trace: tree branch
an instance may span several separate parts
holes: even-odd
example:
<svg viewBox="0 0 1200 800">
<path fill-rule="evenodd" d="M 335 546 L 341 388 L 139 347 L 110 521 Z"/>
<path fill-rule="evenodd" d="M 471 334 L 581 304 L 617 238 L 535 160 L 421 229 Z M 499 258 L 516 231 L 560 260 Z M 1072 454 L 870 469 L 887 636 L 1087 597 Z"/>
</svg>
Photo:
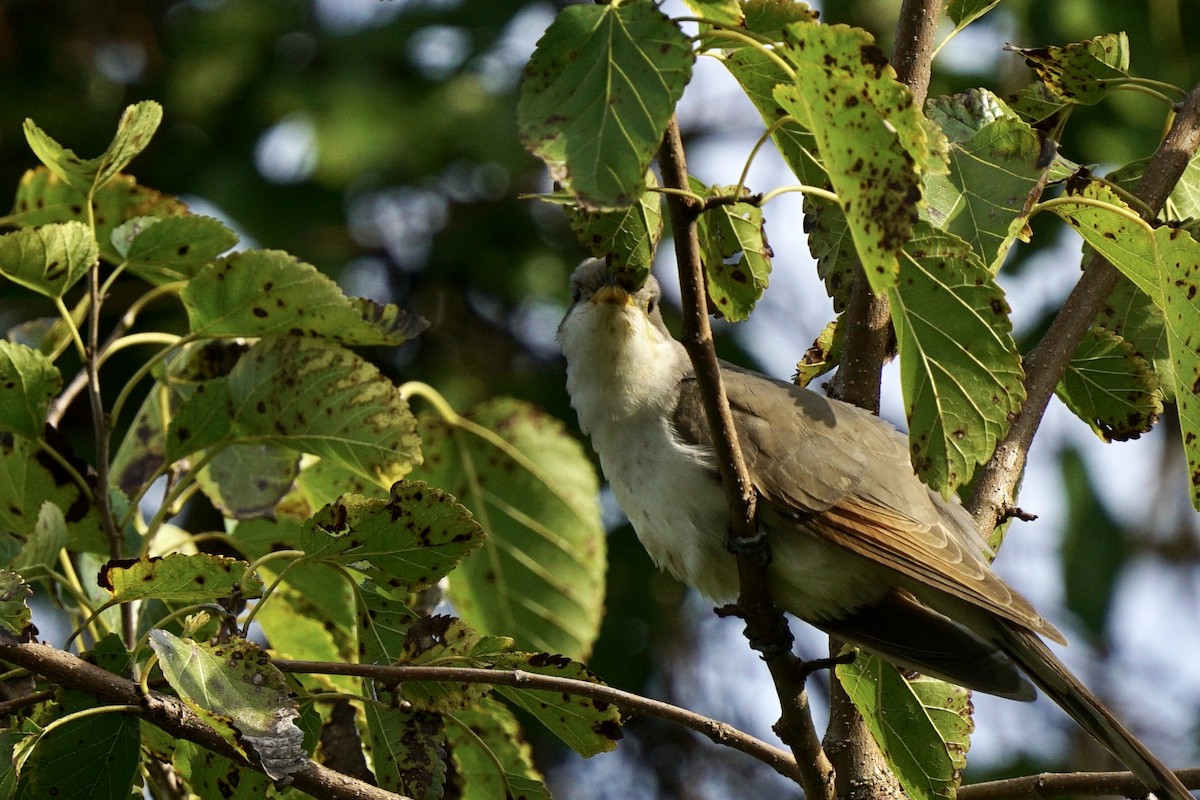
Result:
<svg viewBox="0 0 1200 800">
<path fill-rule="evenodd" d="M 262 773 L 262 766 L 248 762 L 214 730 L 201 721 L 189 708 L 176 698 L 156 692 L 144 696 L 136 683 L 91 664 L 69 653 L 47 645 L 34 643 L 15 643 L 7 637 L 0 637 L 0 660 L 22 667 L 62 685 L 80 690 L 105 703 L 141 705 L 141 717 L 176 738 L 190 741 Z M 292 786 L 322 800 L 408 800 L 402 796 L 335 772 L 310 760 L 292 775 Z"/>
<path fill-rule="evenodd" d="M 968 506 L 984 536 L 990 536 L 998 524 L 1005 520 L 1015 501 L 1016 488 L 1025 465 L 1028 449 L 1043 417 L 1051 396 L 1071 358 L 1118 281 L 1119 271 L 1096 253 L 1086 261 L 1082 276 L 1043 337 L 1024 359 L 1026 401 L 993 456 L 981 472 Z M 1141 216 L 1149 221 L 1159 212 L 1200 145 L 1200 87 L 1199 83 L 1187 96 L 1169 131 L 1147 167 L 1134 193 L 1145 205 Z"/>
<path fill-rule="evenodd" d="M 667 199 L 680 278 L 683 312 L 683 342 L 695 370 L 717 455 L 717 461 L 728 500 L 730 537 L 748 544 L 757 540 L 756 493 L 746 469 L 715 352 L 707 312 L 707 292 L 700 256 L 697 220 L 704 207 L 688 197 L 669 192 Z M 739 584 L 738 613 L 746 623 L 746 635 L 752 645 L 762 649 L 781 703 L 781 716 L 775 730 L 793 751 L 805 794 L 811 800 L 833 800 L 833 770 L 821 747 L 811 716 L 804 685 L 805 676 L 791 650 L 792 639 L 782 612 L 773 605 L 767 581 L 766 559 L 759 553 L 741 552 L 737 557 Z M 663 186 L 667 188 L 688 190 L 686 161 L 677 119 L 672 116 L 659 155 Z"/>
<path fill-rule="evenodd" d="M 1049 800 L 1056 798 L 1083 796 L 1113 796 L 1136 797 L 1145 796 L 1144 784 L 1130 772 L 1094 772 L 1090 773 L 1050 773 L 961 786 L 957 793 L 958 800 Z M 1186 786 L 1193 789 L 1200 788 L 1200 768 L 1175 771 Z"/>
</svg>

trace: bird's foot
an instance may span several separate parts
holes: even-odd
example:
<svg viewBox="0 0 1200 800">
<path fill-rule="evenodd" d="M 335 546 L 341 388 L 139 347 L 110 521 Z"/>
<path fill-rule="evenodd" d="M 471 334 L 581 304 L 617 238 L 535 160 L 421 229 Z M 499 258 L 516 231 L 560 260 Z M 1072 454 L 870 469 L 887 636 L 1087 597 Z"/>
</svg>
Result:
<svg viewBox="0 0 1200 800">
<path fill-rule="evenodd" d="M 748 555 L 753 557 L 764 567 L 769 566 L 772 559 L 769 543 L 765 532 L 759 526 L 753 536 L 745 537 L 736 535 L 731 529 L 727 528 L 724 544 L 727 551 L 737 556 Z"/>
<path fill-rule="evenodd" d="M 833 657 L 799 661 L 798 668 L 801 672 L 805 681 L 810 676 L 816 672 L 827 669 L 832 669 L 839 665 L 852 663 L 857 657 L 857 650 L 850 650 L 846 652 Z"/>
</svg>

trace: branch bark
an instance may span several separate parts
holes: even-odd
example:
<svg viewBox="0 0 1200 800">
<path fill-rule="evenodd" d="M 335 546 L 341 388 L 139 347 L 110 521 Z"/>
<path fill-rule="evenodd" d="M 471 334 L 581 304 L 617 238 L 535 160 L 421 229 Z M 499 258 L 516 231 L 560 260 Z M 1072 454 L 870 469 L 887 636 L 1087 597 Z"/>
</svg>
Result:
<svg viewBox="0 0 1200 800">
<path fill-rule="evenodd" d="M 1052 800 L 1056 798 L 1087 796 L 1114 796 L 1137 797 L 1145 795 L 1145 786 L 1130 772 L 1100 772 L 1096 773 L 1050 773 L 961 786 L 957 794 L 958 800 Z M 1200 768 L 1175 771 L 1186 786 L 1193 789 L 1200 788 Z"/>
<path fill-rule="evenodd" d="M 683 313 L 683 344 L 693 364 L 717 452 L 717 461 L 728 500 L 730 537 L 748 544 L 758 539 L 756 512 L 757 496 L 746 469 L 715 352 L 707 312 L 707 292 L 700 255 L 697 220 L 704 207 L 683 195 L 668 194 L 667 198 L 681 286 Z M 810 712 L 805 687 L 805 673 L 791 651 L 792 639 L 782 612 L 773 605 L 767 580 L 766 560 L 760 553 L 740 552 L 737 557 L 739 580 L 738 614 L 746 621 L 746 635 L 751 644 L 762 650 L 781 702 L 781 717 L 775 729 L 794 754 L 805 796 L 813 800 L 834 800 L 833 770 L 821 747 Z M 671 117 L 659 155 L 663 186 L 687 191 L 688 187 L 686 160 L 677 118 Z"/>
<path fill-rule="evenodd" d="M 0 637 L 0 660 L 22 667 L 62 685 L 80 690 L 105 703 L 142 706 L 141 717 L 176 738 L 190 741 L 262 773 L 261 767 L 248 762 L 214 730 L 203 723 L 189 708 L 176 698 L 156 692 L 144 696 L 136 683 L 91 664 L 69 653 L 47 645 L 34 643 L 13 643 L 11 639 Z M 336 800 L 409 800 L 401 795 L 389 792 L 309 761 L 292 776 L 292 786 L 317 798 Z"/>
<path fill-rule="evenodd" d="M 993 456 L 981 472 L 968 506 L 984 536 L 990 536 L 997 526 L 1009 517 L 1015 502 L 1016 488 L 1025 465 L 1029 447 L 1044 415 L 1050 398 L 1074 353 L 1116 284 L 1120 272 L 1099 255 L 1094 254 L 1085 263 L 1083 274 L 1044 336 L 1024 359 L 1027 399 Z M 1143 218 L 1151 219 L 1159 212 L 1200 145 L 1200 87 L 1199 83 L 1186 97 L 1171 127 L 1146 169 L 1134 193 L 1147 207 L 1142 213 Z"/>
</svg>

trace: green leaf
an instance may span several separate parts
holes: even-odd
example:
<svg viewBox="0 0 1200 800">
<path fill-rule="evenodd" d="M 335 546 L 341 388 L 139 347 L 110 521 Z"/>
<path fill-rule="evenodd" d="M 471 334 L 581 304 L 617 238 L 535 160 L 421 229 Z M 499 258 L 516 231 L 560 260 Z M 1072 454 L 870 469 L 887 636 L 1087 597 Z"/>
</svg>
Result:
<svg viewBox="0 0 1200 800">
<path fill-rule="evenodd" d="M 793 22 L 815 22 L 818 18 L 818 12 L 811 10 L 806 3 L 795 0 L 742 0 L 741 5 L 745 20 L 743 24 L 746 30 L 764 36 L 778 38 L 782 33 L 782 29 Z M 722 47 L 738 47 L 740 43 L 721 40 Z"/>
<path fill-rule="evenodd" d="M 860 259 L 873 291 L 879 293 L 894 284 L 899 270 L 898 254 L 911 233 L 922 195 L 920 175 L 933 162 L 928 131 L 907 87 L 897 81 L 894 72 L 867 32 L 839 25 L 794 24 L 785 29 L 785 44 L 777 51 L 795 68 L 794 82 L 777 86 L 773 94 L 778 105 L 811 132 L 829 180 L 843 208 Z"/>
<path fill-rule="evenodd" d="M 146 216 L 160 217 L 188 214 L 187 206 L 176 198 L 139 185 L 131 176 L 118 175 L 92 195 L 96 236 L 102 257 L 111 263 L 118 263 L 124 259 L 112 244 L 112 234 L 117 227 L 130 219 Z M 72 221 L 89 223 L 87 195 L 70 185 L 44 167 L 26 171 L 19 184 L 13 210 L 8 222 L 25 227 Z"/>
<path fill-rule="evenodd" d="M 428 327 L 424 320 L 390 305 L 382 306 L 346 297 L 335 283 L 312 266 L 282 251 L 251 250 L 230 254 L 201 269 L 182 291 L 180 297 L 187 311 L 192 333 L 214 337 L 257 337 L 271 335 L 319 337 L 350 345 L 401 345 Z"/>
<path fill-rule="evenodd" d="M 487 697 L 474 708 L 456 712 L 453 716 L 457 724 L 446 728 L 456 773 L 463 777 L 463 800 L 506 800 L 511 797 L 526 800 L 551 800 L 551 796 L 533 762 L 532 752 L 513 714 L 502 703 Z"/>
<path fill-rule="evenodd" d="M 605 701 L 554 691 L 525 689 L 508 686 L 496 686 L 495 691 L 520 708 L 537 719 L 564 742 L 579 754 L 588 757 L 615 749 L 617 740 L 622 737 L 620 710 Z M 517 669 L 537 674 L 581 680 L 603 685 L 601 681 L 581 664 L 562 656 L 543 653 L 510 653 L 496 661 L 497 668 Z"/>
<path fill-rule="evenodd" d="M 63 512 L 70 534 L 69 547 L 74 550 L 108 553 L 108 545 L 103 533 L 95 505 L 66 468 L 58 460 L 47 455 L 36 441 L 0 432 L 0 529 L 28 537 L 34 533 L 42 505 L 47 502 L 54 504 Z M 65 442 L 56 439 L 43 445 L 54 448 L 79 476 L 87 475 L 88 465 L 71 455 Z"/>
<path fill-rule="evenodd" d="M 646 190 L 628 209 L 613 211 L 589 211 L 569 206 L 566 212 L 572 228 L 580 242 L 596 257 L 607 260 L 611 269 L 629 286 L 640 286 L 650 273 L 663 228 L 661 194 L 651 190 L 658 186 L 653 171 L 646 174 Z"/>
<path fill-rule="evenodd" d="M 746 202 L 718 205 L 703 212 L 697 220 L 698 235 L 708 294 L 723 317 L 732 322 L 745 321 L 767 286 L 773 252 L 766 240 L 762 209 Z M 736 187 L 709 187 L 691 177 L 692 190 L 705 197 L 731 196 Z"/>
<path fill-rule="evenodd" d="M 27 580 L 38 580 L 49 576 L 50 571 L 57 568 L 57 560 L 60 552 L 67 544 L 69 534 L 63 512 L 52 503 L 46 502 L 41 506 L 33 533 L 27 537 L 24 547 L 12 563 L 12 568 L 21 574 Z"/>
<path fill-rule="evenodd" d="M 239 238 L 220 221 L 206 216 L 187 215 L 183 216 L 152 216 L 136 217 L 121 224 L 112 233 L 112 243 L 117 252 L 127 260 L 129 271 L 155 285 L 192 278 L 198 270 L 237 244 Z"/>
<path fill-rule="evenodd" d="M 88 270 L 98 259 L 98 245 L 87 225 L 75 221 L 19 230 L 0 236 L 0 274 L 17 284 L 51 298 L 61 298 Z"/>
<path fill-rule="evenodd" d="M 1121 275 L 1114 290 L 1106 300 L 1096 320 L 1097 325 L 1120 337 L 1132 347 L 1135 354 L 1151 364 L 1157 379 L 1158 389 L 1164 400 L 1173 400 L 1176 382 L 1167 343 L 1165 323 L 1162 311 L 1139 289 L 1125 276 Z"/>
<path fill-rule="evenodd" d="M 406 626 L 395 663 L 405 665 L 486 667 L 491 665 L 497 654 L 511 646 L 512 639 L 500 637 L 481 637 L 458 618 L 442 615 L 417 618 Z M 492 687 L 482 683 L 454 683 L 447 681 L 405 681 L 400 689 L 403 698 L 417 709 L 442 713 L 447 713 L 469 707 L 491 692 Z"/>
<path fill-rule="evenodd" d="M 427 459 L 415 475 L 454 494 L 472 513 L 489 535 L 483 549 L 450 576 L 449 596 L 462 618 L 478 631 L 513 636 L 520 648 L 559 653 L 576 658 L 586 658 L 598 633 L 603 613 L 605 557 L 605 539 L 597 502 L 598 482 L 592 464 L 577 441 L 567 434 L 560 423 L 531 406 L 511 399 L 496 399 L 467 411 L 459 425 L 431 415 L 421 415 L 419 428 Z"/>
<path fill-rule="evenodd" d="M 246 573 L 248 562 L 228 557 L 201 553 L 192 554 L 174 553 L 161 558 L 113 559 L 100 571 L 98 583 L 111 594 L 113 600 L 120 602 L 152 598 L 181 603 L 202 603 L 236 595 L 247 598 L 261 596 L 263 584 L 255 575 Z"/>
<path fill-rule="evenodd" d="M 426 711 L 409 711 L 396 708 L 385 708 L 369 702 L 365 708 L 370 750 L 375 777 L 380 788 L 417 800 L 438 800 L 442 797 L 446 778 L 446 765 L 443 759 L 446 739 L 445 726 L 441 715 Z"/>
<path fill-rule="evenodd" d="M 1009 249 L 1024 227 L 1032 204 L 1040 194 L 1050 162 L 1043 152 L 1041 137 L 999 98 L 987 90 L 972 90 L 966 93 L 932 100 L 929 105 L 930 118 L 942 128 L 950 143 L 950 172 L 946 175 L 932 175 L 927 178 L 925 216 L 934 225 L 970 243 L 995 275 Z"/>
<path fill-rule="evenodd" d="M 801 387 L 809 385 L 812 381 L 836 367 L 840 362 L 844 337 L 843 316 L 825 326 L 812 345 L 797 364 L 794 382 Z"/>
<path fill-rule="evenodd" d="M 114 138 L 103 154 L 93 159 L 82 159 L 72 151 L 63 147 L 45 133 L 30 119 L 25 119 L 24 132 L 30 147 L 41 161 L 60 178 L 81 192 L 88 193 L 103 187 L 144 149 L 157 129 L 162 119 L 162 108 L 157 102 L 146 100 L 126 108 L 121 117 Z"/>
<path fill-rule="evenodd" d="M 31 626 L 31 616 L 27 601 L 32 594 L 32 590 L 26 583 L 22 576 L 11 570 L 0 568 L 0 628 L 16 637 L 23 637 Z"/>
<path fill-rule="evenodd" d="M 456 566 L 458 562 L 482 544 L 485 534 L 467 510 L 444 492 L 420 481 L 399 482 L 393 486 L 388 500 L 369 499 L 348 494 L 317 512 L 305 525 L 302 549 L 312 558 L 352 568 L 367 575 L 382 586 L 417 591 L 435 583 Z"/>
<path fill-rule="evenodd" d="M 684 2 L 696 16 L 702 17 L 710 21 L 733 27 L 740 27 L 744 22 L 744 16 L 738 0 L 684 0 Z"/>
<path fill-rule="evenodd" d="M 225 800 L 258 800 L 272 796 L 272 781 L 267 776 L 187 740 L 177 740 L 171 758 L 170 763 L 184 781 L 190 792 L 206 800 L 210 798 Z"/>
<path fill-rule="evenodd" d="M 307 760 L 302 746 L 303 734 L 295 722 L 299 714 L 297 705 L 288 688 L 283 674 L 271 664 L 265 652 L 248 641 L 237 639 L 217 644 L 202 643 L 180 638 L 165 630 L 156 629 L 149 632 L 149 643 L 157 656 L 164 675 L 181 700 L 243 755 L 258 762 L 273 781 L 285 783 Z"/>
<path fill-rule="evenodd" d="M 1182 175 L 1173 188 L 1164 206 L 1161 216 L 1165 220 L 1182 221 L 1200 218 L 1200 156 L 1193 156 L 1186 166 Z M 1129 163 L 1107 174 L 1105 179 L 1130 191 L 1135 191 L 1151 158 L 1147 157 Z"/>
<path fill-rule="evenodd" d="M 625 209 L 645 191 L 644 175 L 661 141 L 671 114 L 690 77 L 694 57 L 687 37 L 648 0 L 635 0 L 621 4 L 599 5 L 584 4 L 565 7 L 544 34 L 525 69 L 517 113 L 521 138 L 527 148 L 545 162 L 553 179 L 576 196 L 579 207 L 590 210 Z"/>
<path fill-rule="evenodd" d="M 1001 0 L 948 0 L 944 11 L 956 25 L 954 33 L 956 33 L 984 15 L 998 4 Z"/>
<path fill-rule="evenodd" d="M 36 438 L 42 435 L 51 401 L 62 389 L 61 375 L 50 359 L 38 351 L 6 340 L 0 340 L 0 432 L 15 433 L 28 438 Z"/>
<path fill-rule="evenodd" d="M 260 341 L 242 356 L 227 376 L 199 384 L 192 396 L 183 402 L 170 427 L 166 454 L 172 462 L 199 450 L 226 443 L 277 445 L 331 459 L 387 487 L 404 476 L 421 457 L 413 418 L 395 386 L 371 364 L 354 353 L 327 341 L 302 338 L 273 338 Z"/>
<path fill-rule="evenodd" d="M 889 292 L 900 357 L 901 386 L 910 428 L 910 443 L 913 465 L 922 480 L 945 495 L 970 478 L 976 466 L 990 457 L 1024 400 L 1023 369 L 1011 332 L 1008 303 L 986 267 L 964 241 L 921 224 L 905 250 L 900 282 Z"/>
<path fill-rule="evenodd" d="M 907 794 L 915 800 L 951 800 L 957 791 L 971 729 L 969 692 L 941 681 L 922 679 L 920 688 L 905 681 L 895 667 L 873 655 L 860 652 L 851 663 L 839 665 L 836 670 L 837 676 L 856 708 L 861 714 L 886 760 Z"/>
<path fill-rule="evenodd" d="M 817 271 L 824 283 L 835 312 L 841 314 L 848 304 L 855 274 L 859 266 L 858 254 L 844 213 L 838 204 L 822 198 L 810 196 L 804 200 L 804 226 L 807 236 L 810 253 L 817 263 Z"/>
<path fill-rule="evenodd" d="M 227 519 L 242 519 L 271 515 L 277 503 L 290 489 L 299 471 L 298 466 L 300 457 L 295 450 L 277 445 L 257 444 L 233 444 L 220 450 L 197 475 L 197 484 L 216 509 Z"/>
<path fill-rule="evenodd" d="M 1137 354 L 1133 346 L 1117 335 L 1102 328 L 1092 328 L 1076 351 L 1056 389 L 1056 394 L 1073 413 L 1089 425 L 1097 436 L 1107 442 L 1135 439 L 1152 428 L 1162 411 L 1162 398 L 1157 379 L 1146 360 Z"/>
<path fill-rule="evenodd" d="M 410 626 L 418 617 L 414 612 L 401 602 L 378 592 L 365 590 L 356 593 L 358 630 L 357 644 L 360 663 L 375 664 L 392 664 L 400 658 Z"/>
<path fill-rule="evenodd" d="M 1076 449 L 1068 448 L 1063 451 L 1060 461 L 1067 505 L 1067 517 L 1064 537 L 1061 547 L 1061 563 L 1066 605 L 1097 643 L 1105 640 L 1116 582 L 1129 556 L 1129 548 L 1120 525 L 1109 513 L 1091 480 L 1085 463 Z"/>
<path fill-rule="evenodd" d="M 1099 102 L 1113 89 L 1133 79 L 1129 74 L 1129 47 L 1126 33 L 1106 34 L 1081 42 L 1038 48 L 1018 48 L 1010 45 L 1005 48 L 1021 55 L 1053 95 L 1070 103 L 1089 105 Z"/>
</svg>

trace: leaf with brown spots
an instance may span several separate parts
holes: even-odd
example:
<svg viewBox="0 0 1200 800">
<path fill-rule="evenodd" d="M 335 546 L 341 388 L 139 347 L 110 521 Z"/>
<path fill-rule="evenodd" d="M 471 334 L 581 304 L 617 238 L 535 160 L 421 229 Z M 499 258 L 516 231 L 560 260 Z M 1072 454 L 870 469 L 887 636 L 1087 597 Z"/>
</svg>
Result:
<svg viewBox="0 0 1200 800">
<path fill-rule="evenodd" d="M 1025 399 L 1020 355 L 1012 338 L 1007 301 L 984 264 L 964 241 L 920 222 L 904 252 L 899 283 L 889 292 L 900 357 L 901 387 L 910 428 L 909 437 L 913 466 L 923 481 L 946 496 L 970 478 L 976 466 L 989 458 Z"/>
<path fill-rule="evenodd" d="M 482 545 L 485 534 L 469 512 L 443 491 L 419 481 L 401 481 L 393 485 L 389 499 L 379 500 L 348 494 L 321 509 L 305 524 L 301 547 L 309 557 L 351 568 L 368 576 L 382 587 L 412 592 L 434 584 L 449 572 L 466 556 Z"/>
<path fill-rule="evenodd" d="M 697 220 L 701 257 L 705 272 L 707 291 L 717 311 L 730 322 L 745 321 L 768 284 L 773 253 L 766 239 L 762 209 L 749 202 L 716 205 L 703 212 Z M 704 197 L 731 196 L 736 187 L 710 187 L 690 176 L 692 190 Z"/>
<path fill-rule="evenodd" d="M 414 419 L 395 386 L 364 358 L 333 343 L 317 339 L 297 338 L 272 338 L 259 341 L 240 358 L 227 376 L 198 384 L 171 421 L 166 455 L 172 462 L 203 449 L 231 443 L 276 445 L 332 460 L 386 487 L 402 477 L 421 459 Z"/>
<path fill-rule="evenodd" d="M 155 285 L 190 279 L 202 267 L 237 244 L 239 237 L 218 220 L 210 217 L 189 214 L 184 216 L 141 216 L 126 221 L 113 231 L 112 241 L 119 254 L 125 258 L 128 271 Z"/>
<path fill-rule="evenodd" d="M 40 352 L 23 345 L 0 339 L 0 432 L 15 433 L 28 438 L 36 438 L 40 436 L 44 428 L 50 403 L 62 388 L 61 375 L 50 359 Z"/>
<path fill-rule="evenodd" d="M 636 201 L 645 190 L 644 177 L 690 74 L 694 57 L 687 36 L 652 3 L 643 1 L 607 5 L 575 4 L 562 9 L 542 37 L 524 72 L 517 112 L 521 138 L 526 148 L 545 162 L 553 179 L 574 195 L 579 207 L 590 210 L 624 209 Z"/>
<path fill-rule="evenodd" d="M 443 794 L 446 777 L 446 727 L 441 715 L 426 711 L 411 711 L 398 708 L 381 707 L 377 704 L 366 703 L 365 712 L 369 739 L 367 743 L 376 780 L 380 788 L 417 800 L 440 800 Z"/>
<path fill-rule="evenodd" d="M 181 292 L 180 298 L 186 308 L 193 335 L 216 337 L 256 337 L 274 335 L 317 337 L 350 345 L 401 345 L 428 327 L 424 320 L 390 305 L 381 305 L 346 297 L 336 283 L 313 267 L 282 251 L 266 250 L 248 250 L 228 255 L 202 268 Z"/>
<path fill-rule="evenodd" d="M 161 558 L 110 561 L 101 571 L 99 581 L 117 603 L 152 598 L 179 603 L 202 603 L 236 595 L 245 598 L 253 598 L 262 595 L 263 583 L 257 576 L 246 572 L 249 563 L 237 559 L 201 553 L 192 554 L 174 553 Z"/>
<path fill-rule="evenodd" d="M 65 222 L 18 230 L 0 236 L 0 274 L 17 284 L 50 298 L 61 298 L 88 270 L 98 260 L 98 245 L 87 225 L 77 222 Z"/>
<path fill-rule="evenodd" d="M 458 724 L 448 727 L 447 735 L 456 772 L 471 791 L 470 797 L 522 800 L 553 800 L 533 762 L 532 752 L 513 713 L 498 700 L 486 698 L 473 708 L 457 712 L 452 716 Z"/>
<path fill-rule="evenodd" d="M 172 766 L 186 783 L 190 793 L 201 798 L 219 798 L 223 800 L 245 800 L 278 796 L 272 789 L 272 782 L 267 776 L 252 769 L 187 740 L 174 740 L 169 759 Z"/>
<path fill-rule="evenodd" d="M 663 227 L 661 194 L 652 190 L 658 186 L 653 172 L 647 170 L 646 179 L 647 190 L 640 195 L 639 200 L 623 210 L 598 212 L 585 211 L 571 205 L 567 207 L 568 220 L 578 239 L 595 257 L 604 259 L 625 286 L 641 286 L 650 272 Z"/>
<path fill-rule="evenodd" d="M 953 800 L 960 782 L 973 729 L 970 691 L 936 679 L 920 677 L 907 681 L 895 667 L 873 655 L 860 652 L 854 660 L 836 667 L 837 675 L 850 698 L 865 720 L 885 759 L 909 797 L 919 800 Z"/>
<path fill-rule="evenodd" d="M 162 108 L 156 101 L 148 100 L 127 107 L 120 118 L 115 135 L 105 152 L 96 158 L 83 159 L 54 140 L 29 119 L 25 119 L 24 132 L 29 146 L 41 161 L 60 178 L 81 192 L 90 193 L 103 187 L 148 145 L 162 119 Z"/>
<path fill-rule="evenodd" d="M 1126 34 L 1121 32 L 1114 34 L 1105 34 L 1083 41 L 1060 46 L 1050 46 L 1038 48 L 1022 48 L 1010 46 L 1004 48 L 1022 56 L 1053 95 L 1069 103 L 1088 105 L 1097 103 L 1115 88 L 1132 80 L 1129 71 L 1129 46 Z"/>
<path fill-rule="evenodd" d="M 1113 291 L 1106 300 L 1095 321 L 1097 326 L 1118 336 L 1131 346 L 1135 354 L 1149 362 L 1155 374 L 1158 387 L 1164 401 L 1173 402 L 1175 395 L 1176 380 L 1167 342 L 1164 316 L 1161 309 L 1156 306 L 1145 293 L 1139 289 L 1125 276 L 1121 274 Z"/>
<path fill-rule="evenodd" d="M 798 363 L 793 381 L 798 386 L 808 386 L 812 381 L 836 367 L 840 362 L 844 337 L 844 316 L 840 316 L 835 320 L 827 324 L 818 335 L 813 344 Z"/>
<path fill-rule="evenodd" d="M 70 536 L 68 544 L 71 550 L 109 553 L 108 545 L 101 529 L 99 516 L 95 505 L 58 461 L 46 454 L 34 440 L 0 432 L 0 528 L 27 538 L 34 533 L 42 504 L 50 502 L 62 510 Z M 47 429 L 47 446 L 52 447 L 73 466 L 78 475 L 87 475 L 88 466 L 72 454 L 67 444 Z"/>
<path fill-rule="evenodd" d="M 197 476 L 197 484 L 216 509 L 227 519 L 244 519 L 272 514 L 277 503 L 290 490 L 299 471 L 300 454 L 291 448 L 265 443 L 235 443 L 223 448 L 212 457 Z"/>
<path fill-rule="evenodd" d="M 249 759 L 257 761 L 277 784 L 290 782 L 290 775 L 306 763 L 306 756 L 302 747 L 303 733 L 295 723 L 300 713 L 284 676 L 270 661 L 265 651 L 244 639 L 234 639 L 216 644 L 203 643 L 181 638 L 165 630 L 155 629 L 149 632 L 149 644 L 158 657 L 164 676 L 183 702 L 220 734 L 224 740 Z"/>
<path fill-rule="evenodd" d="M 10 635 L 16 637 L 24 637 L 31 627 L 31 612 L 26 602 L 33 592 L 20 574 L 7 569 L 0 568 L 0 627 Z"/>
<path fill-rule="evenodd" d="M 420 430 L 426 461 L 414 474 L 450 492 L 471 511 L 490 537 L 480 552 L 449 576 L 449 597 L 464 620 L 483 633 L 513 636 L 519 647 L 585 658 L 598 634 L 603 612 L 606 540 L 599 512 L 597 475 L 578 441 L 568 435 L 560 422 L 528 404 L 505 398 L 485 402 L 462 415 L 467 422 L 458 424 L 427 413 L 420 418 Z"/>
<path fill-rule="evenodd" d="M 1056 394 L 1071 411 L 1090 426 L 1095 434 L 1105 442 L 1135 439 L 1152 428 L 1162 411 L 1162 395 L 1157 378 L 1146 359 L 1138 355 L 1129 343 L 1110 331 L 1097 327 L 1090 330 L 1072 358 L 1056 390 Z"/>
<path fill-rule="evenodd" d="M 33 533 L 28 536 L 22 549 L 12 561 L 11 567 L 28 580 L 37 580 L 49 577 L 54 569 L 58 569 L 58 559 L 61 551 L 67 544 L 69 536 L 64 515 L 58 507 L 48 502 L 42 504 Z"/>
<path fill-rule="evenodd" d="M 564 742 L 579 754 L 588 757 L 615 749 L 616 743 L 622 736 L 622 721 L 619 709 L 605 701 L 553 691 L 525 689 L 509 686 L 497 686 L 495 691 L 517 706 L 537 719 Z M 496 661 L 497 668 L 516 669 L 543 675 L 575 679 L 600 684 L 604 684 L 582 664 L 562 657 L 540 653 L 510 653 Z"/>
</svg>

